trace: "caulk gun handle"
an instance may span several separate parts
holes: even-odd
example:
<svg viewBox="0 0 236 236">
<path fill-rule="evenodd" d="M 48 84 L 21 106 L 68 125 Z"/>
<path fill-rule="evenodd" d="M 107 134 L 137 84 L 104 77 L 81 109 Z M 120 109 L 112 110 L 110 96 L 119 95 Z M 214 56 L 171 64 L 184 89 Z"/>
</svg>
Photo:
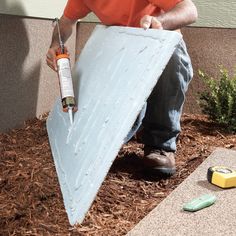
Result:
<svg viewBox="0 0 236 236">
<path fill-rule="evenodd" d="M 63 48 L 63 50 L 60 46 L 56 51 L 56 54 L 57 56 L 61 54 L 68 54 L 68 51 L 66 47 Z"/>
</svg>

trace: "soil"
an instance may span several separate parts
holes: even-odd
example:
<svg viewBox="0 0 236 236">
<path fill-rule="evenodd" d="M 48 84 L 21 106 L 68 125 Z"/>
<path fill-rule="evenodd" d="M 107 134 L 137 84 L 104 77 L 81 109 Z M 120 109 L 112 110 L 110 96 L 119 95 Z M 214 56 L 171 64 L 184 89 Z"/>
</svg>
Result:
<svg viewBox="0 0 236 236">
<path fill-rule="evenodd" d="M 0 235 L 86 235 L 104 236 L 109 235 L 124 235 L 170 193 L 217 147 L 236 149 L 236 135 L 225 131 L 224 127 L 211 122 L 204 115 L 197 115 L 183 114 L 182 119 L 182 131 L 178 140 L 178 149 L 176 158 L 177 166 L 177 173 L 170 178 L 165 179 L 148 177 L 143 172 L 139 162 L 139 158 L 143 155 L 143 146 L 134 139 L 122 147 L 98 193 L 82 225 L 71 227 L 68 221 L 50 149 L 45 125 L 46 117 L 40 119 L 34 119 L 26 122 L 23 128 L 11 130 L 7 133 L 0 134 Z"/>
</svg>

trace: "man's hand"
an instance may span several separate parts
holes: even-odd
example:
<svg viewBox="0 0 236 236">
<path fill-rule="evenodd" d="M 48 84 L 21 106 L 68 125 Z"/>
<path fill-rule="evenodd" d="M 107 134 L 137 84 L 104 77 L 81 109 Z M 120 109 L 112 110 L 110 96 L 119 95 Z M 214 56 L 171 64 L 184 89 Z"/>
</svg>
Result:
<svg viewBox="0 0 236 236">
<path fill-rule="evenodd" d="M 55 71 L 57 71 L 56 56 L 60 51 L 60 47 L 58 38 L 58 30 L 56 25 L 54 28 L 54 29 L 52 37 L 52 41 L 49 49 L 46 55 L 46 62 L 49 67 Z M 72 28 L 73 26 L 76 22 L 76 20 L 71 20 L 68 18 L 64 16 L 62 16 L 59 21 L 59 24 L 61 36 L 63 43 L 67 42 L 66 41 L 70 36 L 72 32 Z M 68 54 L 66 47 L 64 48 L 66 53 Z"/>
<path fill-rule="evenodd" d="M 195 22 L 198 16 L 196 7 L 192 1 L 193 0 L 182 0 L 174 7 L 168 11 L 163 13 L 156 17 L 146 15 L 141 19 L 140 23 L 141 27 L 145 29 L 150 28 L 160 29 L 171 30 L 176 30 L 193 23 Z"/>
<path fill-rule="evenodd" d="M 57 72 L 57 69 L 56 56 L 61 53 L 60 51 L 60 47 L 58 46 L 53 46 L 55 47 L 50 47 L 46 55 L 46 62 L 48 66 L 52 69 Z M 64 46 L 64 53 L 68 55 L 69 57 L 69 54 L 67 49 L 68 48 Z"/>
<path fill-rule="evenodd" d="M 163 29 L 162 24 L 156 17 L 148 15 L 146 15 L 142 17 L 140 21 L 140 25 L 142 29 L 143 27 L 145 30 L 149 28 L 158 29 Z"/>
<path fill-rule="evenodd" d="M 46 55 L 46 62 L 49 67 L 55 71 L 57 71 L 56 56 L 57 50 L 58 52 L 58 47 L 53 47 L 49 48 L 49 49 Z"/>
</svg>

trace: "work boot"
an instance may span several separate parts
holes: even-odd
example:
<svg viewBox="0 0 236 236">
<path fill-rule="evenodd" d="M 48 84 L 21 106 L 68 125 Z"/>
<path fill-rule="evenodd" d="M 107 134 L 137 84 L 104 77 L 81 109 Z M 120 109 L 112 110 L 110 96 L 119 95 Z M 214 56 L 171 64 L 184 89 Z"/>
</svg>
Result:
<svg viewBox="0 0 236 236">
<path fill-rule="evenodd" d="M 148 146 L 145 146 L 144 148 L 144 152 L 143 163 L 145 166 L 147 171 L 150 171 L 151 175 L 152 174 L 163 176 L 169 176 L 173 175 L 176 171 L 175 162 L 175 153 L 173 152 L 169 152 L 152 147 Z"/>
</svg>

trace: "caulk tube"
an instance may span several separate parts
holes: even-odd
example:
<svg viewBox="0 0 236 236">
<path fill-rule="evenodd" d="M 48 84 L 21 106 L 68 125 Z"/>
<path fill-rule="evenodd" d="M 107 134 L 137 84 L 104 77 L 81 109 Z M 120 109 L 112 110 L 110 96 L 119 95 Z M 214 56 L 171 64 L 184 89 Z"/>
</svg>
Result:
<svg viewBox="0 0 236 236">
<path fill-rule="evenodd" d="M 56 56 L 58 71 L 58 75 L 59 79 L 61 96 L 63 109 L 64 112 L 67 112 L 72 109 L 74 112 L 76 109 L 76 105 L 74 95 L 72 79 L 70 63 L 69 56 L 66 54 L 59 54 Z"/>
</svg>

